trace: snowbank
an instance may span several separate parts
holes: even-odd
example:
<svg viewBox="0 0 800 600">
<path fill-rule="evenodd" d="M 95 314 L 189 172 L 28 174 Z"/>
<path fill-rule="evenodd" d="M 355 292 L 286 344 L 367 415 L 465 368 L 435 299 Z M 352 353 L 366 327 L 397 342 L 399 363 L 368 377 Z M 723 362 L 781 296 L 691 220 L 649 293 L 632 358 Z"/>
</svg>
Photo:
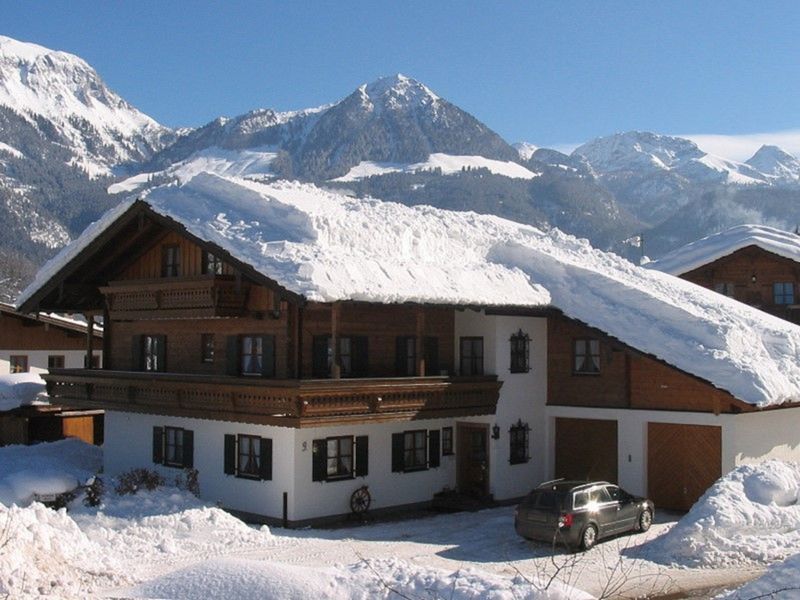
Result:
<svg viewBox="0 0 800 600">
<path fill-rule="evenodd" d="M 800 597 L 800 554 L 796 554 L 781 563 L 771 566 L 763 576 L 752 582 L 747 584 L 731 594 L 724 597 L 724 600 L 742 600 L 758 598 L 771 599 L 787 598 L 787 599 Z"/>
<path fill-rule="evenodd" d="M 77 439 L 68 439 L 50 443 L 44 443 L 31 446 L 12 446 L 0 447 L 0 505 L 26 505 L 32 503 L 34 494 L 56 494 L 66 492 L 84 483 L 98 472 L 102 465 L 102 449 Z"/>
<path fill-rule="evenodd" d="M 763 225 L 745 224 L 700 239 L 679 248 L 648 264 L 647 267 L 675 275 L 681 275 L 751 245 L 800 263 L 800 235 Z"/>
<path fill-rule="evenodd" d="M 49 404 L 49 398 L 46 393 L 44 380 L 37 373 L 13 373 L 15 374 L 0 375 L 0 411 L 9 411 L 21 406 Z"/>
<path fill-rule="evenodd" d="M 683 565 L 713 567 L 752 564 L 765 564 L 781 560 L 800 551 L 800 506 L 797 501 L 800 490 L 800 465 L 773 460 L 757 465 L 740 466 L 716 482 L 680 521 L 665 535 L 647 544 L 643 550 L 648 558 L 676 562 Z"/>
<path fill-rule="evenodd" d="M 412 302 L 469 306 L 555 306 L 571 317 L 602 330 L 628 344 L 732 393 L 737 398 L 762 407 L 800 400 L 800 328 L 745 305 L 663 273 L 637 267 L 617 256 L 594 249 L 586 242 L 555 230 L 547 232 L 492 216 L 347 197 L 304 184 L 283 181 L 267 184 L 200 172 L 186 183 L 155 188 L 144 199 L 152 210 L 177 222 L 198 238 L 211 242 L 282 286 L 313 301 L 351 300 L 384 303 Z M 33 283 L 20 295 L 20 303 L 28 299 L 96 237 L 131 207 L 130 201 L 112 210 L 42 268 Z"/>
<path fill-rule="evenodd" d="M 204 562 L 172 573 L 126 591 L 126 596 L 144 598 L 192 599 L 202 597 L 208 600 L 234 598 L 257 598 L 282 600 L 335 599 L 369 600 L 375 598 L 446 598 L 454 600 L 472 600 L 479 598 L 490 600 L 558 599 L 581 600 L 592 597 L 554 580 L 546 591 L 543 583 L 526 581 L 521 578 L 510 579 L 472 569 L 450 572 L 421 566 L 401 560 L 366 560 L 353 566 L 334 568 L 315 568 L 241 559 L 217 559 Z"/>
</svg>

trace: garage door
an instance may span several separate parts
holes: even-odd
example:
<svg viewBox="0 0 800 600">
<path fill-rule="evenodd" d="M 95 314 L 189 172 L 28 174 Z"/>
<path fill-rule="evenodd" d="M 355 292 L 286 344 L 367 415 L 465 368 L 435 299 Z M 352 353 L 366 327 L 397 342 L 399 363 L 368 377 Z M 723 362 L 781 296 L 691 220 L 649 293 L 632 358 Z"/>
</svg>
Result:
<svg viewBox="0 0 800 600">
<path fill-rule="evenodd" d="M 589 480 L 603 480 L 614 482 L 618 481 L 617 421 L 607 420 L 556 418 L 555 476 L 568 479 Z"/>
<path fill-rule="evenodd" d="M 648 426 L 648 494 L 658 507 L 680 510 L 688 510 L 692 505 L 721 475 L 721 428 L 710 426 L 686 425 L 650 422 Z"/>
</svg>

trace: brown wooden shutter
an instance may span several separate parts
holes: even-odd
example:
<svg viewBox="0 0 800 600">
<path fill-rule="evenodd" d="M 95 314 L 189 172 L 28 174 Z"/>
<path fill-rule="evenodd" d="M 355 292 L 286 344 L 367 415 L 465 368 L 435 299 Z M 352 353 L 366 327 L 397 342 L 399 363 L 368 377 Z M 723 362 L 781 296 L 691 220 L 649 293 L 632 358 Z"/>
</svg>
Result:
<svg viewBox="0 0 800 600">
<path fill-rule="evenodd" d="M 440 430 L 429 430 L 428 449 L 428 464 L 429 468 L 436 468 L 440 466 Z"/>
<path fill-rule="evenodd" d="M 272 450 L 273 448 L 272 439 L 268 438 L 260 438 L 260 478 L 263 480 L 272 480 Z"/>
<path fill-rule="evenodd" d="M 164 334 L 155 336 L 156 340 L 156 356 L 158 371 L 164 372 L 167 371 L 166 354 L 166 348 L 167 338 Z"/>
<path fill-rule="evenodd" d="M 406 346 L 406 342 L 407 338 L 404 336 L 398 336 L 396 339 L 396 343 L 395 372 L 397 376 L 408 376 L 406 365 L 407 365 Z"/>
<path fill-rule="evenodd" d="M 328 365 L 328 357 L 330 337 L 325 335 L 313 336 L 312 351 L 312 377 L 323 378 L 330 376 Z"/>
<path fill-rule="evenodd" d="M 368 338 L 365 336 L 353 336 L 351 339 L 352 365 L 352 376 L 357 377 L 367 377 L 369 373 L 368 346 Z"/>
<path fill-rule="evenodd" d="M 392 433 L 392 472 L 400 472 L 404 471 L 404 453 L 405 449 L 404 444 L 404 433 Z"/>
<path fill-rule="evenodd" d="M 326 439 L 317 439 L 312 441 L 312 481 L 325 481 L 327 478 L 327 443 Z"/>
<path fill-rule="evenodd" d="M 439 341 L 437 337 L 427 336 L 424 340 L 424 352 L 426 375 L 435 376 L 440 374 L 439 355 Z"/>
<path fill-rule="evenodd" d="M 142 357 L 142 335 L 134 335 L 132 338 L 131 365 L 131 369 L 136 371 L 145 369 L 144 368 Z"/>
<path fill-rule="evenodd" d="M 153 462 L 156 464 L 163 464 L 164 460 L 164 431 L 163 427 L 153 427 L 152 452 Z"/>
<path fill-rule="evenodd" d="M 227 475 L 235 475 L 236 471 L 236 436 L 231 434 L 226 434 L 224 437 L 224 473 Z"/>
<path fill-rule="evenodd" d="M 262 336 L 262 376 L 267 377 L 275 377 L 275 336 L 271 335 Z"/>
<path fill-rule="evenodd" d="M 355 475 L 359 477 L 367 476 L 368 472 L 368 436 L 357 436 L 355 439 Z"/>
<path fill-rule="evenodd" d="M 193 431 L 184 429 L 183 432 L 183 464 L 184 468 L 193 468 L 193 451 L 194 447 L 193 440 Z"/>
<path fill-rule="evenodd" d="M 240 361 L 239 352 L 240 348 L 239 341 L 239 337 L 235 335 L 227 336 L 226 345 L 226 372 L 228 375 L 237 376 L 240 374 Z"/>
</svg>

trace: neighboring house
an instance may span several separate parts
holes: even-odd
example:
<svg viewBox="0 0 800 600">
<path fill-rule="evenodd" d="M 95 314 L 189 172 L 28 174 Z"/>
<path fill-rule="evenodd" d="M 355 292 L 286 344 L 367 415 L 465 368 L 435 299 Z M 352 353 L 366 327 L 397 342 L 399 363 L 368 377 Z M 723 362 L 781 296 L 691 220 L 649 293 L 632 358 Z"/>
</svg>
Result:
<svg viewBox="0 0 800 600">
<path fill-rule="evenodd" d="M 349 513 L 354 491 L 368 484 L 374 509 L 419 505 L 446 489 L 486 499 L 513 501 L 553 474 L 616 479 L 635 493 L 654 493 L 663 506 L 684 506 L 721 473 L 744 461 L 774 456 L 795 458 L 800 396 L 800 330 L 678 279 L 636 267 L 557 231 L 549 233 L 494 217 L 351 199 L 299 184 L 262 184 L 201 174 L 185 184 L 159 188 L 142 200 L 125 202 L 105 215 L 45 266 L 19 300 L 22 311 L 69 311 L 104 317 L 103 370 L 54 370 L 45 377 L 53 400 L 106 411 L 105 472 L 112 476 L 148 464 L 166 473 L 188 467 L 198 469 L 202 497 L 238 512 L 294 525 Z"/>
<path fill-rule="evenodd" d="M 61 439 L 65 437 L 78 437 L 90 443 L 102 443 L 103 434 L 102 410 L 74 410 L 63 406 L 50 404 L 44 397 L 44 381 L 37 375 L 45 373 L 51 368 L 83 368 L 86 364 L 88 342 L 86 324 L 55 315 L 29 315 L 18 312 L 11 306 L 0 302 L 0 444 L 24 444 Z M 99 368 L 102 358 L 102 331 L 96 327 L 91 338 L 93 365 Z"/>
<path fill-rule="evenodd" d="M 762 225 L 740 225 L 690 243 L 671 252 L 646 266 L 677 276 L 755 307 L 794 323 L 800 322 L 800 235 Z"/>
</svg>

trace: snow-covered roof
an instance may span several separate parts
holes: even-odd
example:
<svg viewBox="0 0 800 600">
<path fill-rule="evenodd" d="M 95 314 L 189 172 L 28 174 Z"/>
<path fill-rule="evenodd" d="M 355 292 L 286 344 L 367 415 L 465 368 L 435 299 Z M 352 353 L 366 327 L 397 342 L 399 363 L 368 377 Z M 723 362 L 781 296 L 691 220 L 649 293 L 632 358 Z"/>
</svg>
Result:
<svg viewBox="0 0 800 600">
<path fill-rule="evenodd" d="M 69 316 L 53 313 L 40 313 L 36 315 L 29 315 L 18 312 L 13 305 L 2 302 L 0 302 L 0 313 L 11 314 L 21 318 L 33 320 L 82 333 L 86 334 L 87 326 L 87 322 L 78 315 L 77 317 Z M 95 336 L 102 336 L 103 332 L 102 326 L 98 324 L 94 324 L 93 329 Z"/>
<path fill-rule="evenodd" d="M 792 260 L 800 262 L 800 235 L 763 225 L 747 224 L 737 226 L 695 241 L 679 248 L 648 264 L 647 267 L 675 275 L 681 275 L 749 246 L 756 246 L 764 250 Z"/>
<path fill-rule="evenodd" d="M 741 400 L 761 407 L 800 400 L 800 327 L 669 275 L 637 267 L 617 256 L 594 249 L 588 243 L 556 230 L 547 232 L 493 216 L 345 197 L 310 185 L 289 182 L 261 183 L 201 173 L 186 183 L 155 188 L 142 199 L 153 211 L 185 228 L 191 235 L 217 246 L 286 289 L 313 301 L 356 300 L 383 303 L 416 302 L 471 306 L 555 306 L 569 316 L 604 331 L 627 344 L 725 389 Z M 20 304 L 31 298 L 133 205 L 132 199 L 113 209 L 45 265 L 20 298 Z"/>
</svg>

